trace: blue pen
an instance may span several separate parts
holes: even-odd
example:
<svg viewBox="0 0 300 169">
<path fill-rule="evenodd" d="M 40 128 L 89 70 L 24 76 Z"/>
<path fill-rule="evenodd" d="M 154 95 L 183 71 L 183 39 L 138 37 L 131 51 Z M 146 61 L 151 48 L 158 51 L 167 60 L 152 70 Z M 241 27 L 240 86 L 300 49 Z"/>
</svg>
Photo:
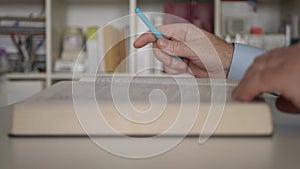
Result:
<svg viewBox="0 0 300 169">
<path fill-rule="evenodd" d="M 154 35 L 155 37 L 159 39 L 164 38 L 162 34 L 158 32 L 158 31 L 154 26 L 149 20 L 138 7 L 137 9 L 136 7 L 135 11 L 136 13 L 143 22 L 151 31 Z M 180 61 L 183 61 L 181 60 L 183 59 L 178 56 L 171 56 L 173 57 Z"/>
</svg>

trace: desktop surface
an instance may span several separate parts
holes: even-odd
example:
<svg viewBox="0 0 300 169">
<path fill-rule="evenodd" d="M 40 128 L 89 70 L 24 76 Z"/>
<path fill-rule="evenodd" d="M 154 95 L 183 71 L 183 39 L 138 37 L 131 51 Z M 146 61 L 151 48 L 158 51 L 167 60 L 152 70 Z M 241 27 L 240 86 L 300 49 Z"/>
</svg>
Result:
<svg viewBox="0 0 300 169">
<path fill-rule="evenodd" d="M 87 168 L 91 169 L 108 168 L 120 168 L 124 169 L 145 168 L 224 168 L 236 169 L 234 168 L 252 169 L 261 168 L 266 169 L 299 168 L 300 140 L 300 116 L 284 114 L 277 111 L 274 107 L 274 100 L 268 100 L 272 110 L 274 125 L 274 133 L 272 137 L 218 137 L 210 138 L 205 144 L 199 144 L 197 137 L 190 137 L 186 138 L 174 148 L 167 152 L 154 157 L 143 159 L 133 159 L 120 157 L 112 154 L 100 148 L 90 138 L 11 138 L 6 135 L 10 131 L 12 106 L 0 108 L 0 169 L 31 169 L 35 168 L 42 169 L 54 168 L 59 169 L 76 169 Z M 123 143 L 121 138 L 106 137 L 112 142 Z M 134 151 L 135 147 L 125 147 L 130 151 Z M 170 137 L 160 139 L 175 139 Z M 151 144 L 148 148 L 151 149 Z"/>
</svg>

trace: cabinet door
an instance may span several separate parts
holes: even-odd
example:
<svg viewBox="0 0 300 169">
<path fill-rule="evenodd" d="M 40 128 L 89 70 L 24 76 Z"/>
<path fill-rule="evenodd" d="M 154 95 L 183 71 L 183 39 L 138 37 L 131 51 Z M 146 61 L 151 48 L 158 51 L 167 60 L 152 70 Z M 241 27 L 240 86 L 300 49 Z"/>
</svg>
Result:
<svg viewBox="0 0 300 169">
<path fill-rule="evenodd" d="M 7 105 L 7 93 L 6 89 L 7 81 L 2 79 L 0 75 L 0 107 Z"/>
<path fill-rule="evenodd" d="M 44 86 L 44 81 L 8 81 L 3 84 L 2 86 L 2 90 L 0 91 L 4 91 L 0 94 L 6 98 L 6 104 L 8 105 L 16 103 L 21 101 L 43 90 Z"/>
</svg>

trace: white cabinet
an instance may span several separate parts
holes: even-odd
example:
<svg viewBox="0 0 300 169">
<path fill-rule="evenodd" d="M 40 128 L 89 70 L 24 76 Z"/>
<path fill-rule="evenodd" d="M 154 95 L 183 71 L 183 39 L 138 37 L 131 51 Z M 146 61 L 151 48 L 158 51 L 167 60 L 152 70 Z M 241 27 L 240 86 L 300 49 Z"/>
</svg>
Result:
<svg viewBox="0 0 300 169">
<path fill-rule="evenodd" d="M 61 50 L 62 37 L 64 29 L 67 25 L 76 25 L 84 27 L 96 25 L 101 26 L 110 21 L 129 14 L 133 12 L 136 6 L 136 0 L 0 0 L 0 16 L 28 16 L 32 14 L 35 16 L 41 12 L 45 12 L 46 24 L 46 73 L 9 73 L 5 75 L 9 80 L 31 80 L 29 79 L 45 81 L 45 87 L 50 87 L 56 80 L 72 79 L 72 73 L 53 73 L 53 65 L 56 58 L 59 57 Z M 132 26 L 131 27 L 130 31 L 135 31 L 134 27 Z M 130 24 L 130 25 L 135 25 L 134 19 Z M 153 4 L 150 0 L 148 3 Z"/>
<path fill-rule="evenodd" d="M 14 81 L 9 81 L 1 80 L 0 85 L 0 106 L 10 105 L 18 102 L 22 101 L 22 100 L 34 95 L 35 94 L 41 92 L 44 88 L 44 86 L 45 82 L 40 80 L 34 81 L 30 80 Z"/>
</svg>

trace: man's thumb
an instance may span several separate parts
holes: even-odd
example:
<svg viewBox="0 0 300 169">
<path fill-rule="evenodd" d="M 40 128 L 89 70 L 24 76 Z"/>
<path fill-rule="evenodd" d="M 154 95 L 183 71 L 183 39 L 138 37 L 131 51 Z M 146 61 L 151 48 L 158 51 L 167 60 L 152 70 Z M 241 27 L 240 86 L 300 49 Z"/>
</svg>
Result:
<svg viewBox="0 0 300 169">
<path fill-rule="evenodd" d="M 165 39 L 158 39 L 157 41 L 158 47 L 168 54 L 170 55 L 174 55 L 184 57 L 190 58 L 189 57 L 194 54 L 183 42 L 177 41 L 173 41 Z"/>
</svg>

